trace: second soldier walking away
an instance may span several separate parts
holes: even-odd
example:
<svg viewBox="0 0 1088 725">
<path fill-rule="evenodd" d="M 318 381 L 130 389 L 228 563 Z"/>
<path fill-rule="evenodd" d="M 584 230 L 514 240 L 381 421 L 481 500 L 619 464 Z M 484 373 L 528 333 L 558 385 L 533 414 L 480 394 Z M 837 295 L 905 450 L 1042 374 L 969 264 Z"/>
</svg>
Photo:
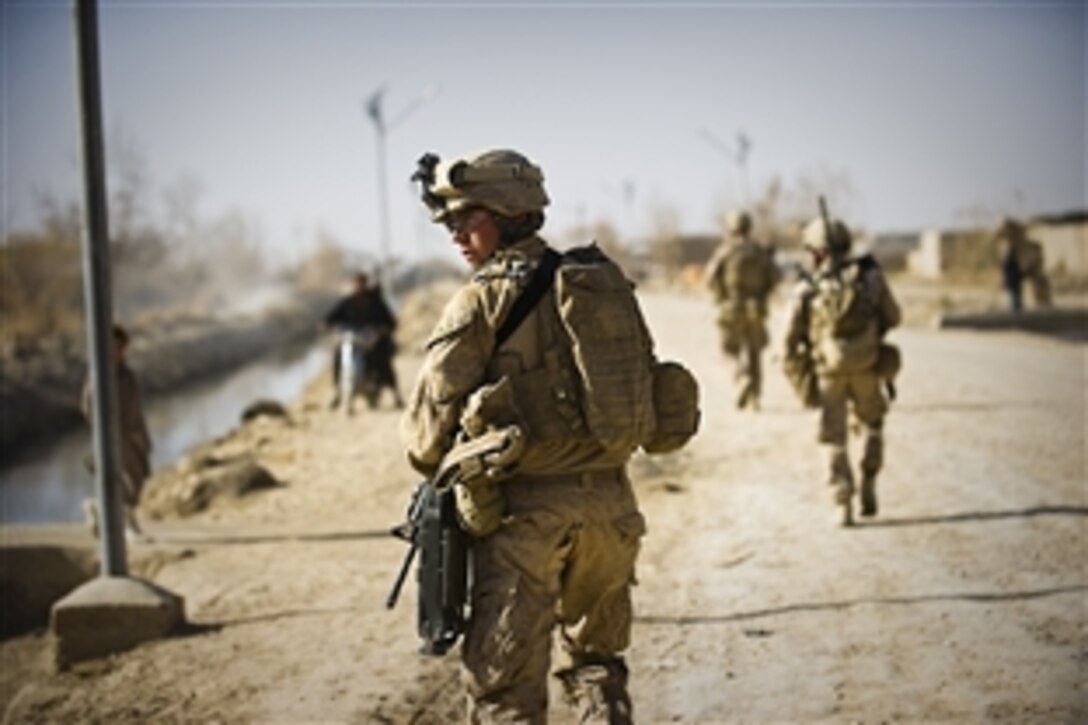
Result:
<svg viewBox="0 0 1088 725">
<path fill-rule="evenodd" d="M 815 270 L 811 278 L 799 283 L 792 300 L 783 355 L 786 363 L 799 354 L 810 356 L 818 384 L 817 406 L 820 412 L 818 439 L 827 452 L 827 472 L 836 504 L 842 509 L 842 524 L 852 524 L 855 477 L 848 451 L 848 416 L 852 413 L 864 429 L 864 448 L 860 463 L 861 516 L 874 516 L 878 512 L 876 481 L 884 460 L 884 422 L 894 390 L 893 379 L 899 368 L 899 349 L 883 341 L 886 333 L 900 323 L 901 311 L 877 263 L 871 256 L 851 257 L 852 235 L 842 221 L 816 218 L 804 228 L 802 243 L 812 255 Z"/>
<path fill-rule="evenodd" d="M 153 446 L 145 418 L 139 386 L 135 375 L 128 365 L 126 355 L 129 342 L 128 332 L 120 325 L 114 324 L 113 335 L 117 379 L 116 390 L 118 407 L 117 414 L 120 451 L 120 498 L 123 505 L 126 534 L 130 537 L 143 537 L 144 533 L 137 519 L 136 512 L 145 483 L 151 473 L 150 454 Z M 82 411 L 89 422 L 93 420 L 91 382 L 89 378 L 85 381 L 81 398 Z M 98 536 L 99 516 L 94 500 L 88 499 L 84 504 L 84 511 L 93 534 Z"/>
<path fill-rule="evenodd" d="M 722 350 L 733 362 L 739 391 L 735 406 L 742 409 L 748 407 L 758 411 L 762 386 L 761 355 L 768 342 L 766 323 L 768 300 L 780 277 L 773 256 L 773 251 L 751 239 L 752 220 L 746 211 L 733 211 L 726 218 L 726 237 L 705 268 L 704 279 L 718 306 L 718 324 L 720 329 Z"/>
<path fill-rule="evenodd" d="M 558 255 L 538 234 L 548 202 L 541 170 L 520 153 L 500 148 L 445 162 L 428 153 L 416 171 L 434 220 L 443 223 L 474 274 L 447 304 L 427 343 L 427 353 L 401 426 L 411 465 L 429 478 L 456 457 L 460 442 L 471 449 L 499 427 L 524 433 L 524 445 L 513 471 L 497 484 L 491 472 L 456 483 L 458 517 L 472 536 L 470 613 L 462 653 L 471 722 L 544 722 L 547 717 L 553 630 L 558 630 L 565 660 L 556 674 L 583 720 L 632 721 L 624 651 L 630 643 L 635 562 L 645 527 L 625 466 L 637 444 L 621 439 L 604 446 L 597 434 L 601 420 L 586 418 L 582 376 L 597 374 L 586 350 L 574 350 L 568 312 L 588 314 L 599 323 L 600 336 L 622 353 L 608 364 L 614 380 L 649 375 L 653 345 L 628 280 L 594 245 Z M 622 307 L 584 305 L 584 298 L 561 310 L 558 303 L 576 282 L 564 270 L 590 286 L 597 272 L 607 271 L 612 299 Z M 639 419 L 654 418 L 649 389 L 644 395 L 595 401 Z M 617 414 L 611 420 L 622 439 L 626 425 Z M 581 337 L 584 348 L 593 348 L 594 341 Z"/>
</svg>

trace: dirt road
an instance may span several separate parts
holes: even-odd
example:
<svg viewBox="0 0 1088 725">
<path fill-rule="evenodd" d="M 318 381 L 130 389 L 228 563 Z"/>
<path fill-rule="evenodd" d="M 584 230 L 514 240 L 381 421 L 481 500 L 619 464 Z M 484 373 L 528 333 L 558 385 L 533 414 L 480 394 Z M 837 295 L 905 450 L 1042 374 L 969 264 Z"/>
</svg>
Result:
<svg viewBox="0 0 1088 725">
<path fill-rule="evenodd" d="M 939 333 L 916 328 L 892 333 L 905 352 L 900 394 L 887 424 L 887 466 L 880 482 L 880 518 L 848 530 L 839 527 L 814 440 L 815 415 L 800 409 L 769 359 L 763 412 L 736 412 L 730 373 L 719 356 L 711 309 L 704 299 L 656 294 L 643 300 L 662 356 L 681 359 L 696 371 L 703 389 L 704 428 L 697 440 L 677 455 L 635 461 L 631 469 L 650 528 L 640 560 L 633 645 L 628 653 L 636 718 L 640 722 L 952 721 L 1069 722 L 1088 719 L 1088 503 L 1085 443 L 1086 347 L 1022 334 Z M 348 420 L 323 410 L 324 388 L 312 390 L 297 407 L 293 426 L 267 421 L 243 431 L 229 446 L 253 446 L 287 486 L 182 522 L 150 527 L 158 542 L 138 549 L 155 581 L 185 597 L 191 632 L 64 673 L 47 674 L 42 635 L 1 643 L 8 722 L 449 722 L 461 708 L 455 656 L 427 660 L 415 654 L 413 591 L 390 613 L 382 604 L 405 547 L 384 534 L 401 517 L 414 481 L 396 441 L 397 412 L 387 409 Z M 556 696 L 551 710 L 554 722 L 569 722 L 571 715 Z M 405 383 L 413 378 L 418 357 L 399 360 Z"/>
</svg>

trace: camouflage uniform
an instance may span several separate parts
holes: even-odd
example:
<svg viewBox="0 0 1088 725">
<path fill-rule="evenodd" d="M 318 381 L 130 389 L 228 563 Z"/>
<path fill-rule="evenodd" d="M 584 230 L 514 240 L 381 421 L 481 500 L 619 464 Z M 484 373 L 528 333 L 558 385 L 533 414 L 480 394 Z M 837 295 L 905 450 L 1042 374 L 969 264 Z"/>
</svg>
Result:
<svg viewBox="0 0 1088 725">
<path fill-rule="evenodd" d="M 547 391 L 539 384 L 553 346 L 548 333 L 559 322 L 552 291 L 546 293 L 511 336 L 496 349 L 496 332 L 548 248 L 535 234 L 500 247 L 448 303 L 427 344 L 427 353 L 400 428 L 412 464 L 427 476 L 432 474 L 449 450 L 455 436 L 466 427 L 465 417 L 474 395 L 503 380 L 512 381 L 513 403 L 529 421 L 533 436 L 515 474 L 501 484 L 501 526 L 473 542 L 471 612 L 462 652 L 471 722 L 546 722 L 553 628 L 559 627 L 567 661 L 557 674 L 587 719 L 630 720 L 630 701 L 626 691 L 627 669 L 620 654 L 629 644 L 632 613 L 630 591 L 640 539 L 646 528 L 625 470 L 627 455 L 606 454 L 594 441 L 572 439 L 553 409 L 545 414 Z"/>
<path fill-rule="evenodd" d="M 877 509 L 875 489 L 876 478 L 883 465 L 883 422 L 889 406 L 883 389 L 888 377 L 880 370 L 883 335 L 901 321 L 900 309 L 880 269 L 870 258 L 849 259 L 844 256 L 849 247 L 848 241 L 841 253 L 824 256 L 813 278 L 799 283 L 792 298 L 785 344 L 785 356 L 789 355 L 800 346 L 807 346 L 814 361 L 818 379 L 820 418 L 818 440 L 828 448 L 829 484 L 835 487 L 835 501 L 844 508 L 844 523 L 852 523 L 851 501 L 854 491 L 854 478 L 847 450 L 847 416 L 849 407 L 864 429 L 864 451 L 860 462 L 862 515 L 874 515 Z M 836 221 L 840 234 L 848 239 L 849 231 Z"/>
<path fill-rule="evenodd" d="M 1037 307 L 1050 307 L 1052 303 L 1050 284 L 1045 268 L 1045 259 L 1042 244 L 1029 238 L 1023 224 L 1013 219 L 1005 219 L 998 230 L 997 236 L 999 240 L 1004 239 L 1009 246 L 1018 266 L 1022 279 L 1028 282 L 1032 290 L 1034 300 Z"/>
<path fill-rule="evenodd" d="M 704 275 L 705 281 L 719 307 L 718 325 L 720 329 L 723 352 L 735 362 L 735 377 L 740 388 L 736 406 L 743 408 L 747 405 L 757 409 L 761 392 L 761 352 L 768 342 L 766 323 L 768 299 L 779 278 L 778 271 L 773 259 L 773 251 L 754 241 L 748 235 L 750 221 L 746 213 L 733 214 L 726 220 L 730 237 L 718 249 L 707 264 Z"/>
</svg>

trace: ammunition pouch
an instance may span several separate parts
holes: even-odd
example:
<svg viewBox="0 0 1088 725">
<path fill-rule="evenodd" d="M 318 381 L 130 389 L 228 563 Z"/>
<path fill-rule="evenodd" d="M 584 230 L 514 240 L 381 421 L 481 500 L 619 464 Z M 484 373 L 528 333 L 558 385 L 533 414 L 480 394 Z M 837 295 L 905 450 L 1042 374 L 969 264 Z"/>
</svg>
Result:
<svg viewBox="0 0 1088 725">
<path fill-rule="evenodd" d="M 640 445 L 646 453 L 653 454 L 672 452 L 682 447 L 697 433 L 701 417 L 698 382 L 688 369 L 678 362 L 654 362 L 652 369 L 653 399 L 655 418 L 654 435 Z"/>
<path fill-rule="evenodd" d="M 786 377 L 802 405 L 806 408 L 817 408 L 820 403 L 820 394 L 815 362 L 807 348 L 802 348 L 788 353 L 783 360 L 783 370 Z"/>
<path fill-rule="evenodd" d="M 901 353 L 898 347 L 886 342 L 881 342 L 878 349 L 876 362 L 874 366 L 874 371 L 877 376 L 883 380 L 893 383 L 901 369 L 902 365 Z"/>
</svg>

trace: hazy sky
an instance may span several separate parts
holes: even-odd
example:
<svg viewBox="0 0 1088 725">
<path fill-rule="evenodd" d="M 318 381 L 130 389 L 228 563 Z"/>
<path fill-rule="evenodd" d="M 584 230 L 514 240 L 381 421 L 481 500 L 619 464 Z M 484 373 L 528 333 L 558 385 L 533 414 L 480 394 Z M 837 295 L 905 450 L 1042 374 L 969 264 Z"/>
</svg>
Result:
<svg viewBox="0 0 1088 725">
<path fill-rule="evenodd" d="M 442 89 L 389 132 L 387 149 L 393 243 L 408 253 L 443 250 L 447 239 L 426 223 L 408 179 L 417 157 L 428 149 L 447 156 L 491 146 L 517 147 L 544 168 L 552 201 L 547 229 L 556 230 L 607 215 L 627 234 L 646 233 L 653 207 L 674 207 L 686 231 L 716 230 L 715 215 L 743 194 L 739 168 L 699 135 L 702 127 L 729 144 L 742 128 L 754 142 L 748 162 L 749 187 L 759 189 L 776 173 L 787 181 L 822 168 L 849 175 L 858 194 L 847 221 L 876 230 L 911 229 L 962 222 L 961 210 L 978 205 L 1019 214 L 1081 209 L 1086 203 L 1086 11 L 1083 3 L 611 3 L 111 2 L 105 0 L 100 15 L 107 146 L 121 133 L 143 153 L 159 188 L 187 175 L 201 181 L 203 213 L 237 207 L 260 221 L 268 247 L 285 253 L 308 246 L 319 225 L 358 249 L 378 250 L 376 133 L 364 110 L 365 97 L 384 84 L 386 118 L 395 118 L 429 86 Z M 79 180 L 72 21 L 69 3 L 3 1 L 2 19 L 3 222 L 6 229 L 34 223 L 33 187 L 76 198 Z"/>
</svg>

